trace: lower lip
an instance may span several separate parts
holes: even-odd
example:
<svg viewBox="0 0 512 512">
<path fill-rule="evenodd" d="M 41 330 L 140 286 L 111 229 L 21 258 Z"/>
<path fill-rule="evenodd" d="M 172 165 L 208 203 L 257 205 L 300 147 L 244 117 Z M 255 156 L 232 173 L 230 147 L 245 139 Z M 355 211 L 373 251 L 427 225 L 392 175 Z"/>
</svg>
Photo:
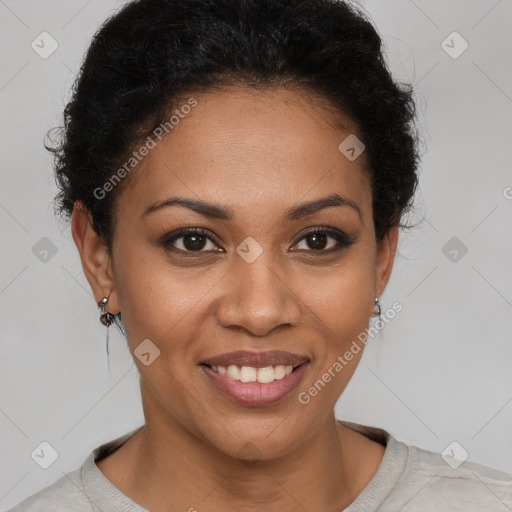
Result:
<svg viewBox="0 0 512 512">
<path fill-rule="evenodd" d="M 272 404 L 282 399 L 294 390 L 298 386 L 301 379 L 307 368 L 308 363 L 304 363 L 298 367 L 291 373 L 281 379 L 268 383 L 251 382 L 247 383 L 232 379 L 213 370 L 209 367 L 205 365 L 199 365 L 209 379 L 219 390 L 223 392 L 233 401 L 239 404 L 247 406 L 262 406 Z"/>
</svg>

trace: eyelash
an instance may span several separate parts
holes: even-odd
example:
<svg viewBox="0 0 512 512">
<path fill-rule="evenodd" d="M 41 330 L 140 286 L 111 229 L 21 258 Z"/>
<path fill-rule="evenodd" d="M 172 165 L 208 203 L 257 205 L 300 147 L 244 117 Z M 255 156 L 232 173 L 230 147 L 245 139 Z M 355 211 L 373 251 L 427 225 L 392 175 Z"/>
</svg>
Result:
<svg viewBox="0 0 512 512">
<path fill-rule="evenodd" d="M 200 235 L 204 236 L 217 245 L 219 244 L 215 237 L 207 230 L 203 228 L 192 228 L 182 228 L 172 233 L 166 234 L 160 239 L 159 244 L 165 249 L 171 252 L 179 253 L 186 255 L 197 253 L 208 252 L 203 250 L 195 251 L 185 251 L 181 249 L 171 248 L 172 244 L 179 239 L 189 235 Z M 294 246 L 309 236 L 316 234 L 325 234 L 335 239 L 338 245 L 333 248 L 325 250 L 321 249 L 317 250 L 310 249 L 306 251 L 321 254 L 331 254 L 342 250 L 349 247 L 355 243 L 353 239 L 342 233 L 327 227 L 322 227 L 318 226 L 309 230 L 301 236 L 298 241 L 294 243 Z"/>
</svg>

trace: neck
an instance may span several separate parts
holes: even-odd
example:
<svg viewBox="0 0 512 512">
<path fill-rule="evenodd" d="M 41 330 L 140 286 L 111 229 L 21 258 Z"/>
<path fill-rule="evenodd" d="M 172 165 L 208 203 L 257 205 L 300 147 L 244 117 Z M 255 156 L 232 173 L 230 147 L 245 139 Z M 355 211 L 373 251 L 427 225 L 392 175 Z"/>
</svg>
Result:
<svg viewBox="0 0 512 512">
<path fill-rule="evenodd" d="M 270 512 L 286 510 L 320 510 L 338 512 L 348 506 L 365 487 L 374 474 L 383 455 L 383 446 L 379 460 L 371 466 L 367 464 L 370 452 L 367 444 L 377 445 L 335 420 L 333 412 L 315 434 L 292 452 L 273 460 L 241 460 L 227 455 L 184 430 L 180 426 L 150 422 L 125 444 L 124 462 L 119 461 L 115 479 L 107 475 L 112 482 L 135 502 L 153 512 L 176 510 L 242 511 L 249 512 L 264 509 Z"/>
</svg>

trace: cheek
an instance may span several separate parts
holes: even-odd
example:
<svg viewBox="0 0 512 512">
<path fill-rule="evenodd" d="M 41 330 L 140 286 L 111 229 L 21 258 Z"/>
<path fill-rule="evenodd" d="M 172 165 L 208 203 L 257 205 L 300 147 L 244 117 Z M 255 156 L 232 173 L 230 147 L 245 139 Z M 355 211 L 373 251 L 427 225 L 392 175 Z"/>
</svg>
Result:
<svg viewBox="0 0 512 512">
<path fill-rule="evenodd" d="M 175 417 L 186 421 L 186 412 L 191 406 L 185 384 L 190 378 L 190 372 L 193 367 L 193 360 L 189 341 L 197 336 L 197 305 L 204 293 L 201 286 L 197 286 L 189 279 L 183 279 L 183 273 L 178 274 L 160 261 L 139 258 L 135 250 L 131 255 L 126 254 L 121 265 L 116 270 L 121 309 L 128 344 L 141 377 L 141 389 L 147 404 L 157 401 L 164 410 L 171 411 Z M 145 364 L 142 354 L 151 354 Z"/>
<path fill-rule="evenodd" d="M 187 341 L 194 336 L 194 332 L 202 322 L 198 317 L 203 313 L 205 295 L 215 284 L 219 280 L 215 273 L 206 269 L 202 272 L 177 267 L 168 263 L 158 250 L 152 249 L 139 250 L 132 245 L 130 249 L 123 252 L 123 257 L 115 267 L 116 289 L 118 290 L 119 302 L 128 342 L 132 351 L 145 339 L 149 339 L 157 345 L 161 352 L 162 360 L 172 357 L 176 359 L 180 353 L 183 361 L 183 352 L 188 345 Z"/>
<path fill-rule="evenodd" d="M 367 263 L 363 259 L 353 258 L 345 265 L 330 273 L 331 278 L 322 280 L 320 285 L 307 295 L 307 303 L 313 312 L 317 331 L 322 335 L 324 342 L 323 350 L 318 353 L 318 363 L 315 373 L 316 380 L 326 372 L 330 374 L 324 377 L 332 383 L 328 385 L 333 395 L 333 400 L 337 398 L 352 376 L 363 353 L 364 345 L 361 334 L 368 328 L 370 318 L 373 308 L 373 293 L 374 287 L 372 274 Z"/>
<path fill-rule="evenodd" d="M 307 279 L 302 286 L 308 288 L 305 297 L 305 301 L 315 313 L 320 323 L 324 325 L 330 332 L 330 339 L 334 336 L 339 347 L 343 349 L 343 343 L 350 337 L 359 334 L 360 330 L 366 328 L 373 308 L 374 280 L 368 265 L 361 258 L 353 257 L 342 265 L 330 269 L 324 278 L 316 279 L 316 283 L 308 283 Z"/>
</svg>

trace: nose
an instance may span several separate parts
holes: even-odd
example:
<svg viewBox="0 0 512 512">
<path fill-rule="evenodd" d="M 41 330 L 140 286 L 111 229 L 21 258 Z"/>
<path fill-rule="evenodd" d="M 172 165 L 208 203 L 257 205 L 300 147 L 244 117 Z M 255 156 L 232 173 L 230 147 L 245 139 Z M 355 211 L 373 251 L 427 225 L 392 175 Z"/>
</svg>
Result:
<svg viewBox="0 0 512 512">
<path fill-rule="evenodd" d="M 244 329 L 255 336 L 265 336 L 280 326 L 295 326 L 300 324 L 302 311 L 297 293 L 292 289 L 281 268 L 268 258 L 264 257 L 265 252 L 252 263 L 248 263 L 241 258 L 236 259 L 229 277 L 225 282 L 225 288 L 222 298 L 218 304 L 216 312 L 219 323 L 224 327 Z"/>
</svg>

